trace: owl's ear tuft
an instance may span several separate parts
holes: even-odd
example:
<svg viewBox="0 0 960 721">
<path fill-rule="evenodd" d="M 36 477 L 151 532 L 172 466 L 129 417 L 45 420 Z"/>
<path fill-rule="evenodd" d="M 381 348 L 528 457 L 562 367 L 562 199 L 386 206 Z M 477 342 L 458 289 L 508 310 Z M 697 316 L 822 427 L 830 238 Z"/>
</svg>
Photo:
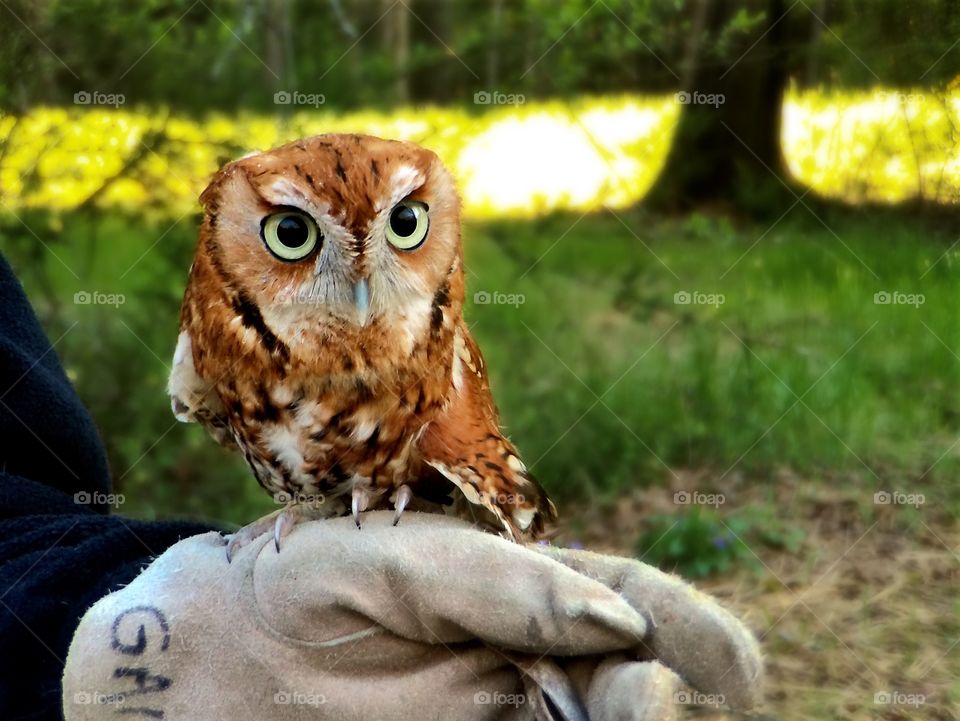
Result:
<svg viewBox="0 0 960 721">
<path fill-rule="evenodd" d="M 238 176 L 246 182 L 250 181 L 242 162 L 247 156 L 239 160 L 230 162 L 223 166 L 213 177 L 208 185 L 201 193 L 199 197 L 200 204 L 208 215 L 216 215 L 224 186 L 230 181 Z"/>
<path fill-rule="evenodd" d="M 208 185 L 201 193 L 199 197 L 199 201 L 201 205 L 206 211 L 210 212 L 216 209 L 217 199 L 219 196 L 221 187 L 226 179 L 234 172 L 235 163 L 228 163 L 219 170 L 212 178 Z"/>
</svg>

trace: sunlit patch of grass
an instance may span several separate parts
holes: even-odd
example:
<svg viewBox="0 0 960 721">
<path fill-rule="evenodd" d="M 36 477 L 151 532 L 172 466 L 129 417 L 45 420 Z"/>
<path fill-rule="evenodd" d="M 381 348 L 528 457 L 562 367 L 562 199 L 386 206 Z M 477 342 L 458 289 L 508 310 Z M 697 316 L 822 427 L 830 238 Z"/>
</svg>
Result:
<svg viewBox="0 0 960 721">
<path fill-rule="evenodd" d="M 827 92 L 812 90 L 792 92 L 784 110 L 783 145 L 790 169 L 799 180 L 824 195 L 854 202 L 865 200 L 892 202 L 921 198 L 948 203 L 960 202 L 960 156 L 957 152 L 960 138 L 960 95 L 923 89 L 901 90 L 874 89 L 870 91 L 839 91 Z"/>
<path fill-rule="evenodd" d="M 0 117 L 0 195 L 9 210 L 36 209 L 68 211 L 86 203 L 160 219 L 181 216 L 197 209 L 196 197 L 214 171 L 228 160 L 297 138 L 325 132 L 358 132 L 416 141 L 436 151 L 452 169 L 461 186 L 468 218 L 535 217 L 562 210 L 584 211 L 626 207 L 643 198 L 662 167 L 681 109 L 672 97 L 616 96 L 540 102 L 475 111 L 454 107 L 407 108 L 391 112 L 303 112 L 281 117 L 250 115 L 211 115 L 200 121 L 155 110 L 37 108 L 20 118 Z M 793 91 L 786 102 L 783 141 L 788 164 L 799 180 L 823 194 L 851 201 L 866 199 L 893 201 L 919 197 L 954 203 L 960 196 L 960 161 L 957 154 L 960 96 L 921 91 L 907 94 L 878 90 L 858 92 Z"/>
<path fill-rule="evenodd" d="M 141 211 L 146 215 L 179 216 L 196 209 L 196 198 L 213 172 L 227 160 L 302 137 L 327 132 L 358 132 L 418 142 L 437 152 L 459 180 L 469 217 L 538 215 L 560 209 L 591 210 L 601 206 L 622 207 L 638 201 L 650 187 L 666 155 L 678 107 L 668 99 L 626 96 L 537 103 L 476 113 L 462 109 L 430 107 L 402 110 L 389 114 L 376 111 L 299 113 L 279 119 L 240 113 L 233 117 L 212 115 L 202 121 L 136 110 L 37 108 L 22 118 L 0 117 L 0 187 L 5 205 L 14 210 L 33 207 L 65 212 L 91 201 L 102 208 Z"/>
<path fill-rule="evenodd" d="M 642 198 L 653 183 L 666 155 L 677 115 L 676 104 L 669 101 L 642 101 L 635 99 L 598 101 L 579 107 L 556 103 L 550 103 L 524 113 L 506 112 L 466 143 L 454 166 L 458 169 L 469 212 L 478 217 L 542 215 L 555 210 L 594 210 L 604 205 L 616 208 L 627 206 Z"/>
</svg>

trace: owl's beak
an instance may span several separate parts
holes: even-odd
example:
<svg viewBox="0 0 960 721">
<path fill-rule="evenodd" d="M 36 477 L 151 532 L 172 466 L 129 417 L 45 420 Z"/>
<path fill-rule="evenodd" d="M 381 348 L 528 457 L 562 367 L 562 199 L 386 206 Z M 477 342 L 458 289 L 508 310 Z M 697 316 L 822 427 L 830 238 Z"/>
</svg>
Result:
<svg viewBox="0 0 960 721">
<path fill-rule="evenodd" d="M 361 278 L 354 283 L 354 300 L 358 318 L 358 322 L 362 326 L 366 325 L 369 314 L 369 287 L 367 278 Z"/>
</svg>

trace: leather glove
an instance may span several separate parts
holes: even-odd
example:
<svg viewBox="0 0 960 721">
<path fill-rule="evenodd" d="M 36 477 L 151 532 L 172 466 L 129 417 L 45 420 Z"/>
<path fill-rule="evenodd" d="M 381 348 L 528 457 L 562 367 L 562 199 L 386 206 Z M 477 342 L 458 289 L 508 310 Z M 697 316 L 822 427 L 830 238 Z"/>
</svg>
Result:
<svg viewBox="0 0 960 721">
<path fill-rule="evenodd" d="M 128 586 L 101 599 L 82 618 L 71 645 L 63 677 L 64 716 L 67 721 L 118 718 L 199 721 L 218 719 L 456 720 L 519 719 L 663 720 L 675 717 L 688 699 L 748 708 L 760 698 L 761 661 L 755 640 L 735 618 L 681 580 L 632 560 L 542 546 L 520 546 L 440 515 L 407 513 L 396 528 L 389 512 L 364 513 L 361 531 L 347 518 L 300 524 L 277 552 L 269 534 L 241 549 L 228 565 L 222 536 L 213 532 L 185 539 L 158 557 Z M 697 691 L 681 691 L 684 681 Z"/>
</svg>

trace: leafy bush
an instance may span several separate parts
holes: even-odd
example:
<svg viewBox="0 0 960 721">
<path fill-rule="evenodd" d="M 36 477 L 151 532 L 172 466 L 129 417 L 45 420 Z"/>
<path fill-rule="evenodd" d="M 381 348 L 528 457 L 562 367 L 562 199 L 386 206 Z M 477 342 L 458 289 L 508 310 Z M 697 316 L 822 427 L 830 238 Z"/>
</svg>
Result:
<svg viewBox="0 0 960 721">
<path fill-rule="evenodd" d="M 735 519 L 725 522 L 715 513 L 698 507 L 678 516 L 664 515 L 649 518 L 649 528 L 636 542 L 637 557 L 646 562 L 691 578 L 699 578 L 726 571 L 733 563 L 741 563 L 753 557 L 742 537 L 748 529 L 743 519 Z"/>
</svg>

